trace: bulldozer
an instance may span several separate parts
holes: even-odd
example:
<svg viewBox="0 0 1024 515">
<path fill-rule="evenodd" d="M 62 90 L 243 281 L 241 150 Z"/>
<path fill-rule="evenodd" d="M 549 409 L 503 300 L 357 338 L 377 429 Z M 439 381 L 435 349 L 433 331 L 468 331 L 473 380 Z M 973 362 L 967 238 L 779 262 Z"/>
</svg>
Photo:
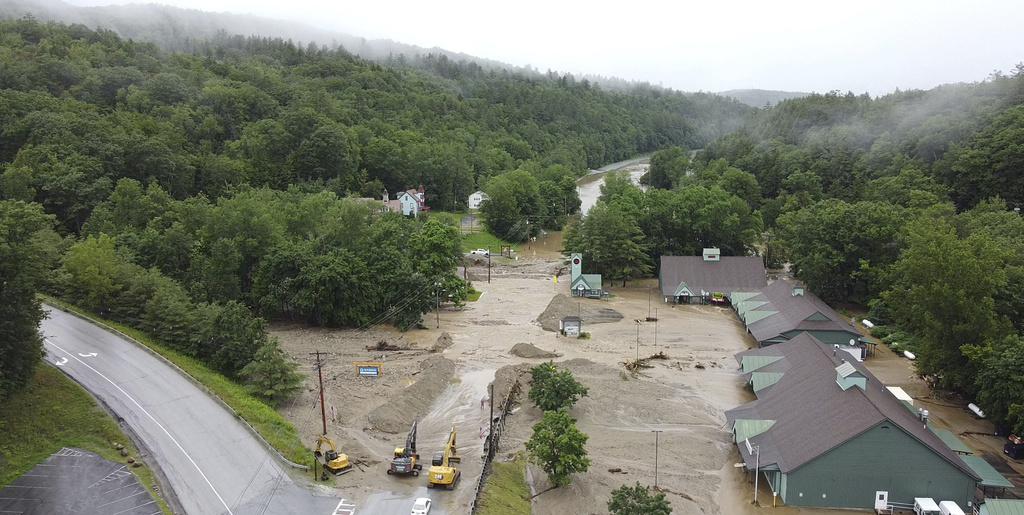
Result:
<svg viewBox="0 0 1024 515">
<path fill-rule="evenodd" d="M 335 475 L 340 475 L 352 470 L 352 466 L 346 454 L 342 454 L 338 452 L 333 441 L 329 439 L 324 435 L 318 435 L 317 444 L 314 454 L 318 460 L 320 460 L 325 470 L 330 472 Z M 327 444 L 330 448 L 323 453 L 321 449 L 324 444 Z"/>
<path fill-rule="evenodd" d="M 388 475 L 397 474 L 401 475 L 410 474 L 417 477 L 423 465 L 419 463 L 419 456 L 416 450 L 417 422 L 413 422 L 411 430 L 408 435 L 404 447 L 396 447 L 394 451 L 394 456 L 387 472 Z"/>
<path fill-rule="evenodd" d="M 429 470 L 428 484 L 428 488 L 434 488 L 440 486 L 444 486 L 449 490 L 453 490 L 461 475 L 461 471 L 451 465 L 461 462 L 461 457 L 456 454 L 456 428 L 453 426 L 447 443 L 443 452 L 434 455 L 432 461 L 432 465 Z"/>
</svg>

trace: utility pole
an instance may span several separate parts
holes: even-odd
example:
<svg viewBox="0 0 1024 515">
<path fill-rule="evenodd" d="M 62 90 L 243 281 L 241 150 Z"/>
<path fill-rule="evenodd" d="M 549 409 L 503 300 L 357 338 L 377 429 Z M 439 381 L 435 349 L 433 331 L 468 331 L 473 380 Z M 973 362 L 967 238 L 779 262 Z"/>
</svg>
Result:
<svg viewBox="0 0 1024 515">
<path fill-rule="evenodd" d="M 438 329 L 439 327 L 439 290 L 441 283 L 437 281 L 435 290 L 436 304 L 435 313 L 436 311 L 436 323 Z"/>
<path fill-rule="evenodd" d="M 658 488 L 658 442 L 660 434 L 663 430 L 651 430 L 656 436 L 656 443 L 655 466 L 655 479 L 654 488 L 657 492 Z"/>
<path fill-rule="evenodd" d="M 651 316 L 651 288 L 649 285 L 648 292 L 648 300 L 649 307 L 648 316 L 648 320 Z"/>
<path fill-rule="evenodd" d="M 639 356 L 640 334 L 640 323 L 638 318 L 637 323 L 636 352 L 636 365 L 638 368 L 639 364 Z"/>
<path fill-rule="evenodd" d="M 657 346 L 658 325 L 658 317 L 657 313 L 658 309 L 656 307 L 655 309 L 655 335 L 654 344 L 656 348 Z"/>
<path fill-rule="evenodd" d="M 322 416 L 323 428 L 322 435 L 326 436 L 327 432 L 326 423 L 326 415 L 325 411 L 323 387 L 322 374 L 322 365 L 319 350 L 316 351 L 317 361 L 317 368 L 319 380 L 319 393 Z"/>
<path fill-rule="evenodd" d="M 491 262 L 490 258 L 491 250 L 489 246 L 487 255 L 488 261 L 488 284 L 490 284 L 491 280 Z"/>
</svg>

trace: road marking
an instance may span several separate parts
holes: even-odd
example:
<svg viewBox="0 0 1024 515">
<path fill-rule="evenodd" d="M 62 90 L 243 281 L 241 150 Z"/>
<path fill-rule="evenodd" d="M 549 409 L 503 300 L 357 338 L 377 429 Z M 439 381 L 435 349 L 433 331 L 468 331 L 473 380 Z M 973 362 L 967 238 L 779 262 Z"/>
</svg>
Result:
<svg viewBox="0 0 1024 515">
<path fill-rule="evenodd" d="M 90 353 L 78 353 L 79 356 L 84 357 L 96 357 L 98 354 L 94 352 Z"/>
<path fill-rule="evenodd" d="M 66 357 L 61 357 L 60 361 L 57 361 L 56 360 L 55 365 L 59 366 L 63 366 L 64 365 L 68 362 L 68 358 Z"/>
<path fill-rule="evenodd" d="M 227 511 L 228 515 L 234 515 L 231 509 L 225 502 L 219 493 L 202 470 L 189 454 L 185 451 L 178 441 L 173 437 L 165 427 L 161 424 L 136 400 L 119 386 L 103 374 L 87 364 L 79 358 L 74 358 L 79 362 L 107 381 L 119 391 L 133 403 L 163 431 L 193 465 Z M 69 352 L 45 338 L 44 342 L 67 354 L 71 354 Z"/>
</svg>

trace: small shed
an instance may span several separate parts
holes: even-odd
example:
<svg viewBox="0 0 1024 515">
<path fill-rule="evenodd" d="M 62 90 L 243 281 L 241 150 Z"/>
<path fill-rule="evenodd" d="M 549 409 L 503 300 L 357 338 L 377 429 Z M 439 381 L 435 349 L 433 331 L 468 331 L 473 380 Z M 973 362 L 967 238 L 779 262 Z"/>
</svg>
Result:
<svg viewBox="0 0 1024 515">
<path fill-rule="evenodd" d="M 578 316 L 565 316 L 560 321 L 559 328 L 563 335 L 568 336 L 579 336 L 582 326 L 582 319 Z"/>
</svg>

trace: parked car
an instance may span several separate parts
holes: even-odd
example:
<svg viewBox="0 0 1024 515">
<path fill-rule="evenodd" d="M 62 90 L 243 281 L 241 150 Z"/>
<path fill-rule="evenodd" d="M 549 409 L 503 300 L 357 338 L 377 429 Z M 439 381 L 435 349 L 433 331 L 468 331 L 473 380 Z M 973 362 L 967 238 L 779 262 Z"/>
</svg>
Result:
<svg viewBox="0 0 1024 515">
<path fill-rule="evenodd" d="M 475 255 L 489 256 L 489 251 L 486 249 L 476 249 L 471 251 L 470 250 L 470 254 Z"/>
<path fill-rule="evenodd" d="M 411 515 L 428 515 L 430 510 L 431 504 L 431 499 L 427 498 L 417 498 L 412 508 Z"/>
<path fill-rule="evenodd" d="M 1024 440 L 1014 435 L 1010 435 L 1007 442 L 1004 445 L 1003 451 L 1005 455 L 1015 460 L 1024 456 Z"/>
</svg>

